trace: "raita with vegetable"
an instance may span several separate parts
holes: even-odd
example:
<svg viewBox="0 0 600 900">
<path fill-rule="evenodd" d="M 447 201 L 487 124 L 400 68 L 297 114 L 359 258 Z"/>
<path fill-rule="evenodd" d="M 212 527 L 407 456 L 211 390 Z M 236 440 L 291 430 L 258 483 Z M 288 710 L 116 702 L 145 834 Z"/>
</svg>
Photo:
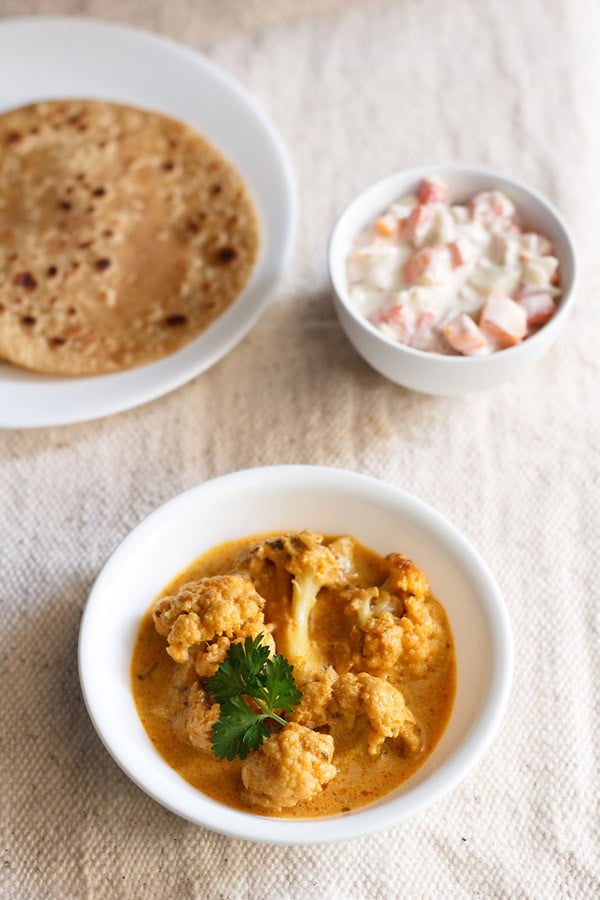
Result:
<svg viewBox="0 0 600 900">
<path fill-rule="evenodd" d="M 182 777 L 209 796 L 234 807 L 262 814 L 313 817 L 344 813 L 378 799 L 397 788 L 421 766 L 439 741 L 451 713 L 456 681 L 453 641 L 444 609 L 431 594 L 424 574 L 407 558 L 395 552 L 382 557 L 347 536 L 332 538 L 306 531 L 243 540 L 221 545 L 203 555 L 165 589 L 141 624 L 132 661 L 133 692 L 139 715 L 157 750 Z"/>
<path fill-rule="evenodd" d="M 388 338 L 421 351 L 468 356 L 480 356 L 506 349 L 531 336 L 554 315 L 561 295 L 559 263 L 549 238 L 525 227 L 515 205 L 507 194 L 495 188 L 479 192 L 461 204 L 451 201 L 447 184 L 437 177 L 423 180 L 414 194 L 399 198 L 357 236 L 347 262 L 348 291 L 352 305 Z"/>
</svg>

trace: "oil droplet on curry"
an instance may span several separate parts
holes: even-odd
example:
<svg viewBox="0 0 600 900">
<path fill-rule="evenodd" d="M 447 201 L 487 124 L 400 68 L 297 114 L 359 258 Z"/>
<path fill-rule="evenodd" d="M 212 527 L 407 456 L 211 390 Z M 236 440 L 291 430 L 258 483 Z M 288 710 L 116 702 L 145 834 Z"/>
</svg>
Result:
<svg viewBox="0 0 600 900">
<path fill-rule="evenodd" d="M 306 531 L 253 537 L 220 545 L 201 556 L 163 590 L 141 623 L 132 660 L 133 693 L 140 718 L 157 751 L 186 781 L 216 800 L 242 810 L 265 815 L 305 818 L 342 814 L 372 802 L 395 790 L 425 762 L 443 733 L 451 713 L 456 687 L 456 668 L 452 636 L 444 610 L 430 592 L 426 577 L 409 559 L 397 552 L 382 557 L 348 536 L 326 537 Z M 216 759 L 210 741 L 221 709 L 204 685 L 226 657 L 232 644 L 260 634 L 273 653 L 283 654 L 294 667 L 293 674 L 303 697 L 292 712 L 283 712 L 285 727 L 269 719 L 270 737 L 243 760 Z"/>
</svg>

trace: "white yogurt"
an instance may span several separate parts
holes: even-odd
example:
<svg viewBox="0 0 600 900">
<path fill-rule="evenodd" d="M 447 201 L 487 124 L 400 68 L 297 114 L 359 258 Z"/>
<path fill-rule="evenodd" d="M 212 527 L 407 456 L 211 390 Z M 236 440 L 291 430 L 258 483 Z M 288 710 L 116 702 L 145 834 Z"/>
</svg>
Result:
<svg viewBox="0 0 600 900">
<path fill-rule="evenodd" d="M 527 337 L 553 315 L 560 292 L 558 281 L 558 262 L 550 242 L 543 236 L 523 229 L 518 222 L 517 210 L 509 197 L 499 190 L 482 191 L 463 205 L 449 204 L 447 186 L 439 178 L 422 181 L 416 196 L 403 197 L 393 203 L 381 216 L 358 235 L 347 263 L 348 290 L 351 302 L 376 327 L 391 338 L 418 349 L 449 354 L 481 355 L 505 348 Z"/>
</svg>

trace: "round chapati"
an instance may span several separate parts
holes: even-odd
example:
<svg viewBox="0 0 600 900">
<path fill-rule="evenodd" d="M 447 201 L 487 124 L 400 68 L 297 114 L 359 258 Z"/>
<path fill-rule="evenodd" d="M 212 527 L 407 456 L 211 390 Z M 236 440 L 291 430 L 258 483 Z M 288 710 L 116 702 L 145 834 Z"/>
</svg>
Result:
<svg viewBox="0 0 600 900">
<path fill-rule="evenodd" d="M 18 365 L 49 373 L 87 375 L 113 372 L 145 364 L 173 352 L 194 338 L 230 306 L 247 281 L 257 257 L 259 240 L 257 216 L 248 192 L 239 174 L 216 149 L 185 124 L 156 113 L 107 102 L 83 100 L 64 100 L 38 103 L 0 115 L 0 356 Z"/>
</svg>

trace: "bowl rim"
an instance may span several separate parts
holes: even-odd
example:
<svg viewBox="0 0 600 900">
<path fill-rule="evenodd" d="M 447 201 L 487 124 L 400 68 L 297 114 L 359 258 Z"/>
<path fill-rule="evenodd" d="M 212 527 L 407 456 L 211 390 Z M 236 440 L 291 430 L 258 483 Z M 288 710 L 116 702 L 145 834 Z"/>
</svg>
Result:
<svg viewBox="0 0 600 900">
<path fill-rule="evenodd" d="M 81 690 L 85 705 L 95 730 L 114 761 L 136 785 L 160 804 L 188 821 L 233 838 L 254 842 L 288 845 L 331 843 L 357 838 L 404 822 L 440 799 L 458 784 L 484 755 L 500 725 L 509 697 L 513 671 L 513 640 L 508 614 L 502 595 L 490 570 L 471 542 L 444 516 L 428 504 L 400 488 L 370 476 L 336 467 L 301 465 L 277 465 L 240 470 L 202 482 L 180 493 L 155 509 L 127 534 L 105 562 L 90 591 L 81 620 L 78 645 L 78 667 Z M 488 691 L 477 717 L 461 742 L 446 761 L 423 781 L 387 802 L 382 798 L 378 802 L 343 815 L 313 819 L 272 818 L 226 807 L 197 791 L 208 807 L 192 813 L 154 788 L 150 779 L 146 779 L 121 759 L 119 753 L 120 739 L 104 732 L 96 714 L 97 697 L 94 693 L 94 678 L 87 665 L 88 648 L 95 638 L 92 619 L 95 605 L 101 601 L 105 583 L 110 583 L 113 571 L 117 571 L 135 544 L 140 542 L 162 522 L 177 514 L 178 508 L 221 486 L 228 489 L 254 486 L 259 478 L 284 487 L 295 481 L 297 487 L 310 484 L 313 490 L 321 486 L 343 493 L 348 490 L 378 505 L 393 505 L 397 515 L 409 512 L 435 533 L 443 533 L 453 552 L 460 553 L 460 566 L 471 574 L 478 584 L 477 598 L 486 620 L 492 652 Z M 225 824 L 220 820 L 224 810 L 228 811 Z M 157 760 L 166 765 L 165 761 L 157 753 Z"/>
<path fill-rule="evenodd" d="M 336 219 L 330 234 L 327 251 L 328 271 L 330 286 L 345 311 L 357 325 L 389 347 L 419 359 L 433 359 L 438 366 L 457 367 L 479 367 L 500 356 L 504 361 L 527 352 L 527 348 L 534 347 L 549 324 L 555 331 L 568 315 L 573 305 L 577 286 L 579 269 L 575 243 L 570 229 L 562 215 L 550 200 L 525 182 L 490 167 L 457 163 L 430 163 L 408 168 L 397 169 L 364 187 L 343 209 Z M 336 277 L 336 244 L 339 232 L 351 211 L 373 192 L 388 184 L 392 185 L 400 176 L 418 179 L 430 174 L 439 174 L 443 177 L 444 173 L 472 174 L 491 178 L 503 183 L 509 188 L 513 186 L 531 196 L 555 221 L 565 240 L 572 276 L 563 292 L 556 310 L 550 321 L 533 334 L 517 344 L 485 356 L 469 356 L 455 355 L 417 349 L 394 340 L 379 330 L 365 317 L 356 310 L 350 301 L 345 281 Z"/>
</svg>

